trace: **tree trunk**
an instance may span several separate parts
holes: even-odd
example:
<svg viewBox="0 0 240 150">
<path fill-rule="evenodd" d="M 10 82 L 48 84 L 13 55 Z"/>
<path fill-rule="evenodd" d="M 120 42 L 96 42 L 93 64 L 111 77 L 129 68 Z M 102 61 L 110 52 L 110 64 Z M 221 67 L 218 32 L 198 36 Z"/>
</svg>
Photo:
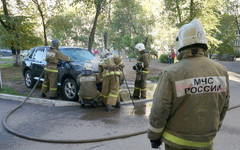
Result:
<svg viewBox="0 0 240 150">
<path fill-rule="evenodd" d="M 89 37 L 88 47 L 88 51 L 91 52 L 92 52 L 92 48 L 94 41 L 94 37 L 96 29 L 98 17 L 99 17 L 101 10 L 101 4 L 99 4 L 98 6 L 97 4 L 96 13 L 93 26 Z"/>
<path fill-rule="evenodd" d="M 107 49 L 108 51 L 108 33 L 105 31 L 103 35 L 104 41 L 104 45 L 105 51 Z"/>
<path fill-rule="evenodd" d="M 182 21 L 181 12 L 179 5 L 179 1 L 177 0 L 175 0 L 177 10 L 179 23 L 183 22 Z"/>
<path fill-rule="evenodd" d="M 37 8 L 40 14 L 42 21 L 43 30 L 44 34 L 44 45 L 47 46 L 48 46 L 47 39 L 46 31 L 47 25 L 46 26 L 44 15 L 41 7 L 38 1 L 39 0 L 33 0 L 33 1 L 37 6 Z"/>
<path fill-rule="evenodd" d="M 192 0 L 190 2 L 190 19 L 189 17 L 190 20 L 188 21 L 192 21 L 194 17 L 193 10 L 194 12 L 194 1 Z"/>
<path fill-rule="evenodd" d="M 15 48 L 12 47 L 12 51 L 13 57 L 12 55 L 13 61 L 13 66 L 18 67 L 21 65 L 20 58 L 20 50 L 13 50 Z"/>
<path fill-rule="evenodd" d="M 48 46 L 47 39 L 46 29 L 46 25 L 43 25 L 44 36 L 44 40 L 45 46 Z"/>
</svg>

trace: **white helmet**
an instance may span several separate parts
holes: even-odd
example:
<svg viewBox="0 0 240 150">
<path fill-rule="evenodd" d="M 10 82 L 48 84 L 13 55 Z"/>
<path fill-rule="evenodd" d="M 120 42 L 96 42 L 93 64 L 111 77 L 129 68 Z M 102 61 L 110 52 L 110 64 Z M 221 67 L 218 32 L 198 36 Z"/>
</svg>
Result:
<svg viewBox="0 0 240 150">
<path fill-rule="evenodd" d="M 84 68 L 84 70 L 88 70 L 92 71 L 93 69 L 93 67 L 91 63 L 89 62 L 85 62 L 83 70 Z"/>
<path fill-rule="evenodd" d="M 176 39 L 176 44 L 175 46 L 176 50 L 181 51 L 182 49 L 183 48 L 192 45 L 197 45 L 202 47 L 206 50 L 208 49 L 207 46 L 207 41 L 204 28 L 203 27 L 201 23 L 198 19 L 195 19 L 190 22 L 190 23 L 183 25 L 180 29 L 178 33 L 178 35 Z"/>
<path fill-rule="evenodd" d="M 145 49 L 145 47 L 143 43 L 139 43 L 137 44 L 136 44 L 135 48 L 139 50 L 138 51 L 146 50 Z"/>
</svg>

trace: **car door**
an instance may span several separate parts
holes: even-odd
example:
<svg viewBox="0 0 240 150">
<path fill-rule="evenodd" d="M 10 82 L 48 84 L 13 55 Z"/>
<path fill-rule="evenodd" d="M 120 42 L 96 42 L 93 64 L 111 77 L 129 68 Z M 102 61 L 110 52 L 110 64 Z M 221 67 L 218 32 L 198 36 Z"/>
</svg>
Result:
<svg viewBox="0 0 240 150">
<path fill-rule="evenodd" d="M 46 54 L 46 48 L 44 47 L 37 47 L 35 51 L 32 58 L 33 58 L 32 65 L 32 73 L 34 77 L 39 77 L 44 69 L 44 68 L 46 65 L 46 60 L 45 62 Z"/>
</svg>

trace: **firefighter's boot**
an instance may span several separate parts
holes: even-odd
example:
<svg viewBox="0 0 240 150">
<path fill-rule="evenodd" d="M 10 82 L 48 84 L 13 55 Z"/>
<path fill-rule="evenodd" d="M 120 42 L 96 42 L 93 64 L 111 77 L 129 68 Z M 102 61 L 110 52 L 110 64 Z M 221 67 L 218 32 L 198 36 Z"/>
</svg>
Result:
<svg viewBox="0 0 240 150">
<path fill-rule="evenodd" d="M 112 105 L 111 105 L 106 105 L 106 111 L 109 112 L 115 109 L 114 108 Z"/>
</svg>

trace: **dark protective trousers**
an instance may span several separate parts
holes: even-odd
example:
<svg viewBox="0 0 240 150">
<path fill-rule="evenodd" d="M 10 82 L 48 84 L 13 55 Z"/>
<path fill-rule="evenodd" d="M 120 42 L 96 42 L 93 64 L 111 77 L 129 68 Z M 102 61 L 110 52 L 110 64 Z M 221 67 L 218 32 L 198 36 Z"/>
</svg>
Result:
<svg viewBox="0 0 240 150">
<path fill-rule="evenodd" d="M 138 97 L 140 96 L 142 98 L 146 98 L 146 94 L 147 90 L 146 81 L 147 81 L 148 73 L 141 73 L 138 78 L 138 74 L 136 75 L 135 84 L 133 96 Z"/>
<path fill-rule="evenodd" d="M 47 71 L 45 69 L 44 82 L 42 83 L 42 87 L 41 92 L 45 94 L 49 91 L 48 90 L 50 91 L 50 97 L 57 97 L 57 88 L 58 74 L 57 72 L 53 72 Z"/>
</svg>

